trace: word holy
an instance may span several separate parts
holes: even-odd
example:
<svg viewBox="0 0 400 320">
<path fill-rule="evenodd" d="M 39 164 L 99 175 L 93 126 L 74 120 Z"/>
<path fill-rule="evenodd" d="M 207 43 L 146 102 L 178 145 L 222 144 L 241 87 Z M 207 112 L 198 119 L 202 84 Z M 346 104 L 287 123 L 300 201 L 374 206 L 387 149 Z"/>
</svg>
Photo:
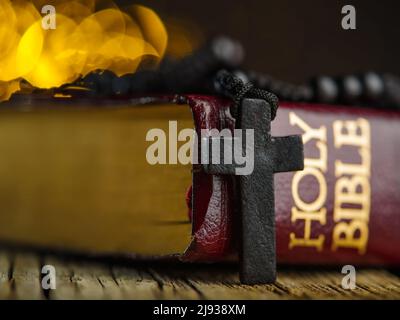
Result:
<svg viewBox="0 0 400 320">
<path fill-rule="evenodd" d="M 169 121 L 168 133 L 161 129 L 155 128 L 148 131 L 146 137 L 146 141 L 155 141 L 147 149 L 146 154 L 146 158 L 149 164 L 153 165 L 158 164 L 175 164 L 179 163 L 184 165 L 189 164 L 234 164 L 236 175 L 250 175 L 254 169 L 254 129 L 234 129 L 232 135 L 232 131 L 228 129 L 224 129 L 220 131 L 216 129 L 202 129 L 200 133 L 201 151 L 199 157 L 199 138 L 195 130 L 187 128 L 178 131 L 177 121 Z M 185 142 L 178 147 L 178 142 Z M 168 163 L 167 160 L 167 149 L 168 151 Z"/>
</svg>

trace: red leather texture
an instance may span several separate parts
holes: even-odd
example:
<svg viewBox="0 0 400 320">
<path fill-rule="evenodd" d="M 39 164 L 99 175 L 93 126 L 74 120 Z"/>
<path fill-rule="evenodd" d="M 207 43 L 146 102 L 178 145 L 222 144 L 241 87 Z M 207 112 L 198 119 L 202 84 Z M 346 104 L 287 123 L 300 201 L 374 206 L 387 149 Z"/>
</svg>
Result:
<svg viewBox="0 0 400 320">
<path fill-rule="evenodd" d="M 238 232 L 234 232 L 233 205 L 233 177 L 225 176 L 208 175 L 202 171 L 201 166 L 194 164 L 193 169 L 192 200 L 191 212 L 192 220 L 192 242 L 181 259 L 188 261 L 211 261 L 224 260 L 227 256 L 236 251 L 235 240 L 233 236 Z M 196 132 L 200 137 L 200 129 L 213 129 L 234 128 L 234 120 L 229 114 L 230 101 L 213 97 L 201 96 L 188 96 L 188 102 L 192 109 L 195 124 Z"/>
<path fill-rule="evenodd" d="M 306 238 L 306 220 L 296 219 L 293 211 L 296 206 L 293 191 L 295 173 L 280 173 L 275 175 L 275 204 L 278 264 L 319 264 L 400 265 L 400 175 L 398 165 L 400 161 L 400 113 L 362 108 L 294 103 L 281 103 L 276 119 L 272 124 L 272 135 L 277 136 L 305 133 L 298 124 L 300 119 L 310 127 L 319 128 L 325 133 L 325 141 L 310 141 L 304 144 L 305 158 L 317 159 L 323 143 L 327 154 L 326 168 L 318 175 L 323 183 L 310 175 L 302 177 L 297 193 L 304 203 L 314 203 L 319 196 L 323 197 L 322 208 L 323 216 L 322 220 L 314 219 L 310 220 L 308 238 L 312 240 L 321 236 L 325 237 L 319 251 L 316 246 L 298 245 L 291 246 L 291 237 Z M 234 177 L 228 176 L 213 176 L 205 174 L 198 165 L 193 165 L 192 205 L 193 235 L 192 242 L 181 259 L 188 261 L 212 261 L 228 259 L 236 254 L 240 236 L 238 229 L 238 215 L 235 210 Z M 368 182 L 364 187 L 357 186 L 353 191 L 350 184 L 339 190 L 346 192 L 362 193 L 363 189 L 370 189 L 370 194 L 364 195 L 364 210 L 358 221 L 366 224 L 367 232 L 362 232 L 367 238 L 364 252 L 353 247 L 341 246 L 334 248 L 334 232 L 340 223 L 351 223 L 352 219 L 338 219 L 338 182 L 341 177 L 338 171 L 338 160 L 344 163 L 357 164 L 363 161 L 363 152 L 370 154 L 370 170 L 364 180 Z M 198 135 L 201 129 L 212 129 L 234 128 L 234 120 L 229 111 L 230 101 L 214 97 L 189 95 L 188 100 L 193 112 L 195 125 Z M 370 140 L 367 148 L 363 150 L 347 146 L 339 147 L 335 144 L 334 123 L 339 122 L 351 131 L 351 124 L 345 121 L 357 122 L 360 118 L 368 123 L 370 130 Z M 357 240 L 361 235 L 361 230 L 349 234 Z M 297 125 L 290 117 L 297 117 Z M 350 179 L 353 177 L 344 175 L 343 179 Z M 360 129 L 356 129 L 353 134 L 359 134 Z M 359 206 L 347 205 L 351 209 Z M 325 198 L 322 188 L 326 188 Z"/>
</svg>

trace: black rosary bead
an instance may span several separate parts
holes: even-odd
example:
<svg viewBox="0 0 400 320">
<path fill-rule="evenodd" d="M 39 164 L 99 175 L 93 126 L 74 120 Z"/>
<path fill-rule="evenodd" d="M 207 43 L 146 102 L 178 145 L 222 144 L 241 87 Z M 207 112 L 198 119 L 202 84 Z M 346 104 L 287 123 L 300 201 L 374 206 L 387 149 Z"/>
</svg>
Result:
<svg viewBox="0 0 400 320">
<path fill-rule="evenodd" d="M 296 87 L 294 84 L 291 84 L 286 82 L 282 82 L 281 84 L 281 88 L 280 93 L 277 97 L 281 96 L 281 98 L 280 99 L 288 101 L 296 101 L 295 97 Z"/>
<path fill-rule="evenodd" d="M 112 79 L 112 90 L 113 94 L 120 95 L 125 95 L 130 93 L 132 84 L 134 78 L 134 74 L 126 74 L 120 77 L 116 77 Z"/>
<path fill-rule="evenodd" d="M 256 85 L 261 87 L 262 88 L 270 88 L 271 86 L 271 82 L 273 81 L 272 77 L 271 77 L 267 75 L 258 74 L 256 80 L 255 78 L 255 83 Z"/>
<path fill-rule="evenodd" d="M 197 91 L 202 92 L 206 90 L 210 90 L 210 85 L 207 85 L 218 70 L 226 68 L 232 70 L 240 65 L 244 56 L 244 51 L 241 45 L 237 42 L 225 37 L 218 37 L 213 40 L 202 48 L 185 57 L 176 63 L 171 63 L 170 66 L 162 70 L 164 90 L 166 91 L 180 93 L 190 91 Z"/>
<path fill-rule="evenodd" d="M 275 80 L 270 76 L 266 74 L 259 73 L 254 71 L 251 71 L 247 73 L 247 76 L 250 82 L 254 84 L 257 87 L 267 90 L 271 90 L 271 85 Z"/>
<path fill-rule="evenodd" d="M 112 82 L 116 75 L 112 71 L 106 70 L 97 70 L 88 74 L 79 81 L 78 80 L 77 84 L 90 89 L 90 94 L 96 94 L 102 96 L 108 96 L 112 94 Z"/>
<path fill-rule="evenodd" d="M 98 93 L 103 96 L 108 96 L 112 94 L 112 83 L 113 79 L 117 77 L 112 71 L 107 70 L 103 70 L 99 72 L 98 85 Z"/>
<path fill-rule="evenodd" d="M 313 92 L 311 86 L 307 85 L 299 85 L 298 87 L 297 85 L 294 91 L 292 97 L 293 101 L 310 101 L 313 97 Z"/>
<path fill-rule="evenodd" d="M 354 104 L 360 101 L 361 98 L 363 93 L 363 87 L 362 83 L 359 79 L 358 77 L 352 75 L 348 75 L 339 80 L 341 92 L 340 93 L 340 98 L 342 103 Z"/>
<path fill-rule="evenodd" d="M 392 108 L 400 109 L 400 78 L 397 76 L 389 74 L 384 74 L 383 77 L 385 91 L 385 95 L 384 100 L 387 107 Z"/>
<path fill-rule="evenodd" d="M 212 52 L 214 57 L 218 62 L 223 64 L 226 67 L 234 67 L 238 66 L 242 63 L 244 56 L 244 49 L 240 43 L 227 37 L 221 36 L 214 39 L 211 43 L 210 48 Z"/>
<path fill-rule="evenodd" d="M 162 75 L 158 71 L 148 70 L 142 70 L 144 71 L 139 71 L 133 74 L 132 77 L 129 77 L 130 81 L 130 93 L 136 94 L 147 93 L 158 93 L 163 91 Z M 176 92 L 171 91 L 172 94 Z"/>
<path fill-rule="evenodd" d="M 311 81 L 311 84 L 313 88 L 313 97 L 314 101 L 320 102 L 323 103 L 335 103 L 338 98 L 339 91 L 338 86 L 334 79 L 330 77 L 325 76 L 321 76 Z"/>
<path fill-rule="evenodd" d="M 367 100 L 371 101 L 373 104 L 373 102 L 377 102 L 383 94 L 384 92 L 384 83 L 382 77 L 376 73 L 372 72 L 369 72 L 362 76 L 362 80 L 364 89 L 364 94 Z"/>
<path fill-rule="evenodd" d="M 251 82 L 248 76 L 244 71 L 241 70 L 237 70 L 233 72 L 233 75 L 238 78 L 245 84 Z"/>
<path fill-rule="evenodd" d="M 90 93 L 95 94 L 98 92 L 98 88 L 99 74 L 95 72 L 91 72 L 85 76 L 81 79 L 76 82 L 77 85 L 84 87 L 90 90 Z"/>
</svg>

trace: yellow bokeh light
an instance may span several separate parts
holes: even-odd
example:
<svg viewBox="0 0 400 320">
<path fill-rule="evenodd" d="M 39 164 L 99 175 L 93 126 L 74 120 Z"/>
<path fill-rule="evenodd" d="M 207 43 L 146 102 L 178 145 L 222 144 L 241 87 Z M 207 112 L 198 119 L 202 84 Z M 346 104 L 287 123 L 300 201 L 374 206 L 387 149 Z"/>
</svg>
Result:
<svg viewBox="0 0 400 320">
<path fill-rule="evenodd" d="M 12 92 L 18 91 L 20 79 L 25 79 L 33 86 L 39 88 L 51 88 L 75 81 L 77 78 L 97 69 L 108 69 L 119 75 L 135 72 L 144 56 L 153 56 L 156 61 L 162 58 L 166 49 L 168 36 L 164 26 L 157 14 L 150 9 L 140 6 L 133 6 L 124 11 L 120 9 L 111 1 L 101 1 L 101 10 L 96 10 L 97 0 L 87 0 L 59 1 L 55 4 L 56 14 L 56 29 L 43 29 L 42 20 L 45 15 L 41 13 L 42 6 L 46 5 L 46 1 L 6 0 L 0 0 L 0 101 L 7 100 Z"/>
</svg>

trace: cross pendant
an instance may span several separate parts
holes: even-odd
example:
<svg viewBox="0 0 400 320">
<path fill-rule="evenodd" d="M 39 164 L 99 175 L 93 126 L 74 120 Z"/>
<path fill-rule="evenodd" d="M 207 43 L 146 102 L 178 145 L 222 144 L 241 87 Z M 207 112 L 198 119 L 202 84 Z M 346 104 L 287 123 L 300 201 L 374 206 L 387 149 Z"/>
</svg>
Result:
<svg viewBox="0 0 400 320">
<path fill-rule="evenodd" d="M 254 284 L 273 283 L 276 278 L 276 254 L 275 231 L 274 196 L 274 173 L 290 171 L 302 170 L 304 166 L 303 145 L 301 136 L 297 135 L 282 137 L 271 137 L 271 109 L 267 101 L 255 99 L 243 99 L 236 121 L 236 128 L 244 130 L 254 129 L 254 138 L 251 144 L 246 139 L 223 138 L 225 144 L 228 139 L 235 150 L 234 146 L 239 140 L 242 144 L 241 150 L 254 155 L 254 168 L 250 174 L 241 174 L 237 169 L 241 167 L 233 160 L 230 164 L 210 161 L 202 166 L 208 174 L 232 174 L 237 175 L 240 200 L 241 226 L 240 271 L 240 281 L 245 284 Z M 220 159 L 224 159 L 223 148 L 221 143 L 221 155 Z M 208 143 L 212 144 L 213 137 L 210 137 Z"/>
</svg>

